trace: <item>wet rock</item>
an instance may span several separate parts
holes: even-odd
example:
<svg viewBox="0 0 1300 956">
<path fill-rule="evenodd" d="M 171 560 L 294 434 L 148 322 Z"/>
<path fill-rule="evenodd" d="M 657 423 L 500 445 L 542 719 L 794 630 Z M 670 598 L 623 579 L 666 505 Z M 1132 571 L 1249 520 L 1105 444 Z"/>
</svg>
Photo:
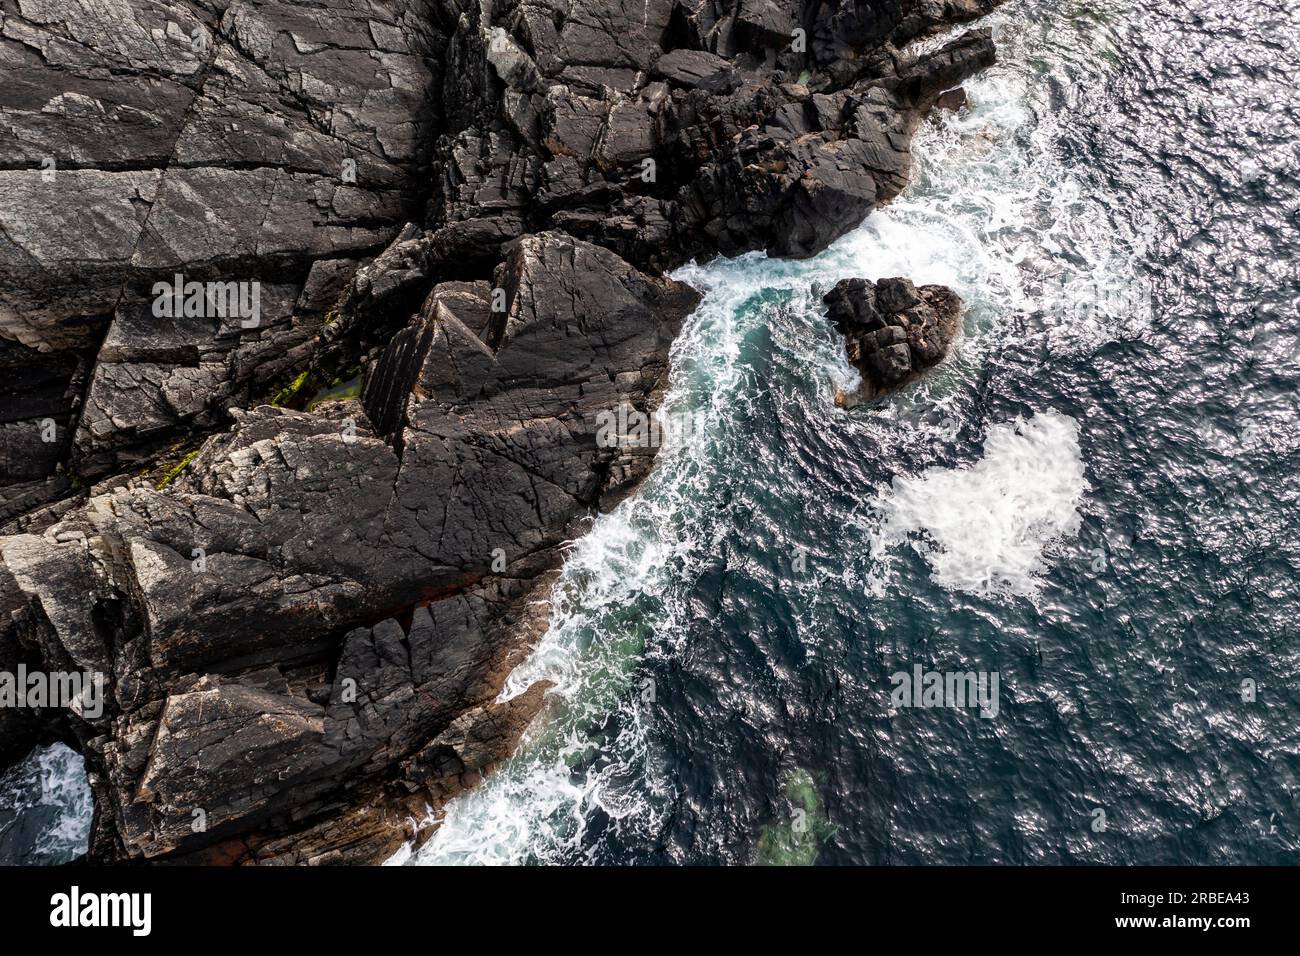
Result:
<svg viewBox="0 0 1300 956">
<path fill-rule="evenodd" d="M 952 112 L 956 112 L 967 106 L 969 101 L 966 91 L 962 86 L 940 93 L 935 103 L 936 108 Z"/>
<path fill-rule="evenodd" d="M 544 694 L 551 686 L 550 682 L 540 680 L 523 693 L 504 702 L 492 702 L 466 712 L 459 717 L 405 765 L 407 779 L 448 792 L 455 792 L 475 785 L 479 778 L 511 751 L 512 747 L 542 707 Z"/>
<path fill-rule="evenodd" d="M 844 338 L 848 359 L 862 374 L 862 386 L 859 394 L 848 401 L 874 399 L 909 382 L 921 373 L 943 360 L 960 330 L 961 300 L 953 291 L 941 285 L 916 286 L 907 278 L 884 278 L 873 284 L 870 280 L 853 278 L 842 280 L 823 298 L 830 319 Z"/>
</svg>

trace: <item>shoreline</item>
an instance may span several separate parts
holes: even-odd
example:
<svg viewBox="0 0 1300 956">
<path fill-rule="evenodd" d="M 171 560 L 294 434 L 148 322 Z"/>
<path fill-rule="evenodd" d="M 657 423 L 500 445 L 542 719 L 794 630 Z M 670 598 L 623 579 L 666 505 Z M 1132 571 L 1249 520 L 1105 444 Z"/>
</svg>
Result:
<svg viewBox="0 0 1300 956">
<path fill-rule="evenodd" d="M 977 29 L 913 60 L 885 45 L 851 62 L 831 53 L 864 27 L 840 21 L 814 30 L 808 83 L 784 83 L 752 50 L 773 51 L 772 67 L 801 62 L 784 34 L 748 22 L 677 24 L 674 4 L 662 29 L 697 41 L 667 63 L 615 45 L 629 64 L 562 83 L 571 68 L 527 12 L 491 45 L 473 23 L 448 39 L 449 61 L 482 67 L 484 86 L 447 114 L 459 133 L 435 149 L 439 186 L 430 228 L 411 226 L 346 284 L 317 337 L 303 341 L 308 374 L 325 383 L 358 364 L 367 375 L 362 397 L 300 410 L 226 407 L 234 426 L 207 439 L 162 490 L 113 477 L 99 483 L 83 505 L 70 498 L 0 539 L 0 593 L 16 621 L 0 640 L 42 665 L 70 662 L 111 677 L 113 705 L 101 720 L 64 717 L 54 723 L 87 755 L 98 808 L 90 858 L 241 862 L 375 862 L 409 834 L 402 816 L 430 794 L 438 801 L 474 783 L 509 752 L 542 703 L 543 688 L 494 706 L 507 674 L 546 628 L 536 591 L 555 579 L 562 546 L 589 515 L 630 494 L 650 469 L 654 454 L 611 454 L 592 441 L 597 413 L 627 404 L 650 412 L 663 394 L 669 346 L 699 294 L 653 274 L 692 258 L 764 248 L 777 255 L 814 255 L 906 184 L 912 132 L 936 96 L 993 60 L 992 38 Z M 77 428 L 85 462 L 121 455 L 121 446 Z M 881 38 L 913 39 L 950 24 L 898 23 Z M 703 48 L 727 38 L 750 47 L 727 57 Z M 102 350 L 118 340 L 110 328 L 90 380 L 110 366 Z M 572 353 L 575 328 L 589 351 Z"/>
</svg>

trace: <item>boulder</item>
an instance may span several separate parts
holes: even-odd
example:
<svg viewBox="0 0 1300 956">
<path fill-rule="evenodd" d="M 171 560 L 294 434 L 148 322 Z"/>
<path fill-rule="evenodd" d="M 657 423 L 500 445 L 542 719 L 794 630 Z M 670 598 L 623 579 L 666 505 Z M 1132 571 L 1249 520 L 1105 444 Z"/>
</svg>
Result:
<svg viewBox="0 0 1300 956">
<path fill-rule="evenodd" d="M 875 399 L 908 383 L 943 360 L 960 330 L 961 300 L 952 290 L 940 285 L 916 286 L 906 278 L 883 278 L 875 282 L 859 278 L 843 279 L 822 299 L 828 310 L 828 317 L 845 340 L 846 355 L 862 376 L 861 392 L 847 401 Z"/>
</svg>

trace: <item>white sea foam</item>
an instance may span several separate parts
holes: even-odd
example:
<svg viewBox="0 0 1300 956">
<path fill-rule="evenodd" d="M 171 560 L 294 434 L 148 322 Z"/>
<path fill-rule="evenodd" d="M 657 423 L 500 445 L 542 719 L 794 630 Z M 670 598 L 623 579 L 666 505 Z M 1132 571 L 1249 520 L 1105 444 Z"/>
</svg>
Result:
<svg viewBox="0 0 1300 956">
<path fill-rule="evenodd" d="M 738 282 L 715 287 L 673 347 L 674 382 L 662 411 L 671 415 L 687 408 L 704 424 L 659 453 L 655 471 L 635 496 L 599 519 L 570 549 L 553 595 L 550 626 L 533 653 L 510 676 L 500 697 L 507 700 L 543 678 L 554 683 L 543 720 L 530 729 L 519 749 L 481 787 L 454 800 L 430 841 L 416 853 L 405 847 L 389 862 L 501 864 L 569 859 L 582 848 L 585 831 L 597 815 L 608 828 L 653 832 L 666 805 L 667 783 L 658 778 L 648 754 L 644 692 L 636 672 L 644 657 L 667 653 L 689 612 L 689 584 L 711 542 L 697 538 L 696 530 L 707 527 L 699 490 L 717 466 L 718 442 L 739 410 L 736 365 L 744 332 L 735 319 L 742 299 L 762 287 Z"/>
<path fill-rule="evenodd" d="M 650 634 L 637 627 L 635 607 L 643 608 L 647 630 L 663 625 L 672 612 L 662 593 L 674 545 L 643 524 L 645 515 L 630 502 L 600 520 L 570 553 L 555 593 L 551 626 L 532 655 L 510 676 L 501 698 L 513 697 L 541 679 L 553 681 L 545 720 L 529 732 L 517 753 L 492 775 L 484 786 L 452 802 L 432 840 L 416 854 L 405 853 L 395 862 L 505 864 L 556 859 L 580 846 L 588 819 L 596 810 L 614 821 L 634 818 L 647 823 L 654 812 L 639 781 L 646 779 L 645 741 L 633 672 Z M 582 766 L 596 749 L 592 726 L 617 713 L 619 726 L 616 739 L 600 741 L 605 758 L 595 769 Z M 626 789 L 618 781 L 636 778 L 638 785 Z"/>
<path fill-rule="evenodd" d="M 984 444 L 983 456 L 974 464 L 953 468 L 933 468 L 914 478 L 896 478 L 877 505 L 884 519 L 873 548 L 873 556 L 883 567 L 886 550 L 906 542 L 928 559 L 936 580 L 945 587 L 977 593 L 1001 592 L 1027 596 L 1037 593 L 1046 564 L 1045 552 L 1052 544 L 1076 533 L 1080 524 L 1079 505 L 1088 487 L 1078 441 L 1079 424 L 1067 415 L 1047 412 L 991 427 Z"/>
<path fill-rule="evenodd" d="M 989 349 L 1041 345 L 1051 352 L 1091 347 L 1145 324 L 1133 266 L 1140 243 L 1088 202 L 1052 140 L 1057 133 L 1043 78 L 1031 75 L 1044 38 L 1009 5 L 997 18 L 1000 64 L 966 84 L 974 108 L 928 121 L 915 142 L 916 170 L 909 190 L 816 258 L 799 262 L 771 260 L 760 253 L 683 268 L 675 275 L 706 295 L 673 348 L 674 380 L 665 404 L 670 414 L 704 415 L 705 427 L 682 446 L 665 449 L 638 495 L 598 521 L 567 555 L 548 630 L 533 654 L 510 678 L 502 697 L 512 697 L 542 677 L 555 682 L 548 709 L 514 756 L 477 789 L 452 801 L 432 840 L 418 852 L 404 849 L 392 863 L 503 863 L 576 858 L 597 815 L 610 826 L 653 835 L 661 822 L 671 785 L 656 771 L 636 676 L 644 660 L 672 654 L 690 609 L 690 590 L 700 560 L 723 530 L 702 507 L 699 493 L 726 464 L 726 447 L 754 390 L 738 373 L 740 350 L 755 324 L 767 324 L 777 346 L 801 349 L 806 373 L 819 381 L 829 427 L 872 431 L 909 403 L 945 407 L 952 380 L 973 382 Z M 1073 532 L 1086 485 L 1074 421 L 1051 411 L 989 430 L 982 461 L 964 469 L 937 469 L 899 483 L 884 496 L 871 576 L 882 582 L 904 539 L 925 552 L 940 580 L 951 586 L 1033 593 L 1054 541 Z M 952 286 L 966 300 L 965 339 L 957 354 L 892 405 L 863 416 L 840 413 L 832 404 L 836 388 L 851 390 L 857 376 L 824 321 L 818 296 L 839 278 L 897 276 Z M 775 296 L 809 320 L 780 326 L 771 307 L 755 307 L 756 296 Z M 1118 284 L 1122 294 L 1096 291 Z"/>
<path fill-rule="evenodd" d="M 13 826 L 21 815 L 39 811 L 48 815 L 49 822 L 30 838 L 20 838 L 21 845 L 8 846 L 9 852 L 21 854 L 21 859 L 0 862 L 53 863 L 67 862 L 86 852 L 93 813 L 93 803 L 82 756 L 60 742 L 34 751 L 29 757 L 6 772 L 0 779 L 0 837 L 6 836 L 5 818 L 12 814 Z"/>
</svg>

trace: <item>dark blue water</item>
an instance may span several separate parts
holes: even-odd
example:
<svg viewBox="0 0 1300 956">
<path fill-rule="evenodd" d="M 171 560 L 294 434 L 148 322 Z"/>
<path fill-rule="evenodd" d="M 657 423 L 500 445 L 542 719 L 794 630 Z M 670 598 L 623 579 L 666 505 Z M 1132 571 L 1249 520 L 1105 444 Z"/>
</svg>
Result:
<svg viewBox="0 0 1300 956">
<path fill-rule="evenodd" d="M 1300 762 L 1300 485 L 1297 380 L 1300 375 L 1300 14 L 1284 0 L 1094 3 L 1014 0 L 994 19 L 1003 62 L 969 86 L 973 111 L 932 121 L 917 140 L 918 171 L 906 195 L 813 262 L 787 264 L 756 256 L 681 272 L 708 296 L 677 345 L 670 413 L 699 427 L 661 459 L 636 498 L 599 522 L 570 555 L 548 636 L 507 693 L 542 675 L 558 681 L 551 711 L 519 754 L 481 790 L 456 802 L 418 862 L 1281 863 L 1295 860 Z M 959 353 L 921 385 L 877 408 L 838 409 L 834 397 L 854 376 L 822 316 L 818 295 L 840 277 L 900 275 L 952 284 L 969 304 Z M 891 673 L 923 670 L 997 672 L 1001 706 L 991 719 L 968 709 L 891 708 Z"/>
</svg>

